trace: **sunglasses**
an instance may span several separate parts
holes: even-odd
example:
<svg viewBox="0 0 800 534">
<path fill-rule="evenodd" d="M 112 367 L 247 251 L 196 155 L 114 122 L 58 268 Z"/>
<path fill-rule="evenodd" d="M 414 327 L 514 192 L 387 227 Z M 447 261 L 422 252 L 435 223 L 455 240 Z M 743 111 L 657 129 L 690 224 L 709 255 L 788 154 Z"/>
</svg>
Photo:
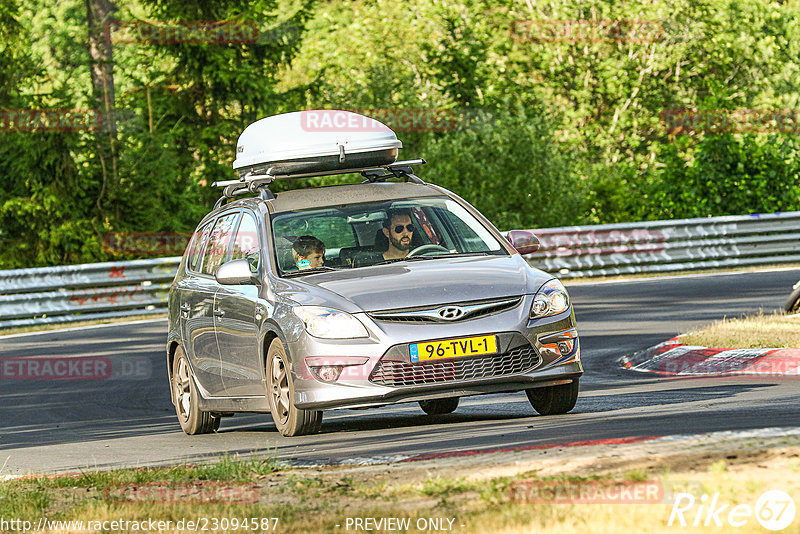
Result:
<svg viewBox="0 0 800 534">
<path fill-rule="evenodd" d="M 403 225 L 397 225 L 393 227 L 394 233 L 398 233 L 398 234 L 402 232 L 404 227 Z M 412 224 L 406 224 L 405 228 L 407 232 L 413 232 L 414 230 L 414 225 Z"/>
</svg>

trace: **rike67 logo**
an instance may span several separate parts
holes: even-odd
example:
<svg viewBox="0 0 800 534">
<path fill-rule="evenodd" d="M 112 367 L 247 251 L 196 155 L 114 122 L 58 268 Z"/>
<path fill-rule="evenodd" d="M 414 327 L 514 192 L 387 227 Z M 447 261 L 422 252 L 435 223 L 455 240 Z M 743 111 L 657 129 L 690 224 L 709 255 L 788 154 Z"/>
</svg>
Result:
<svg viewBox="0 0 800 534">
<path fill-rule="evenodd" d="M 794 520 L 796 511 L 794 501 L 786 492 L 779 490 L 769 490 L 762 494 L 753 505 L 747 503 L 734 505 L 721 500 L 718 492 L 711 496 L 704 494 L 698 499 L 690 493 L 675 493 L 673 506 L 667 523 L 668 527 L 717 527 L 728 533 L 731 527 L 738 528 L 751 524 L 754 518 L 763 528 L 772 531 L 779 531 L 788 527 Z"/>
</svg>

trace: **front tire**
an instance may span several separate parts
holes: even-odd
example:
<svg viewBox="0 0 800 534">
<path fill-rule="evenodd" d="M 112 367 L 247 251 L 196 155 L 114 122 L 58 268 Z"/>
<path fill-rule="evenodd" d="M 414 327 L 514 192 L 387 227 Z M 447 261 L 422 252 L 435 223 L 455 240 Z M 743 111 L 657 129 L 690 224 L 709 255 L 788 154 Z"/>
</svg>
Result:
<svg viewBox="0 0 800 534">
<path fill-rule="evenodd" d="M 424 412 L 429 415 L 442 415 L 451 413 L 457 409 L 460 399 L 459 397 L 454 397 L 452 398 L 436 399 L 419 401 L 419 405 Z"/>
<path fill-rule="evenodd" d="M 579 381 L 576 379 L 570 383 L 561 385 L 538 388 L 534 388 L 526 390 L 527 397 L 533 408 L 541 415 L 553 415 L 566 413 L 573 409 L 577 401 L 579 390 Z"/>
<path fill-rule="evenodd" d="M 791 314 L 800 312 L 800 286 L 792 292 L 785 305 L 785 312 Z"/>
<path fill-rule="evenodd" d="M 293 403 L 294 389 L 288 360 L 285 349 L 280 339 L 275 338 L 269 346 L 266 361 L 267 387 L 267 395 L 273 420 L 279 432 L 285 436 L 297 436 L 311 434 L 318 432 L 322 423 L 322 411 L 298 409 Z"/>
<path fill-rule="evenodd" d="M 172 381 L 173 397 L 177 416 L 182 429 L 188 435 L 204 434 L 215 432 L 220 426 L 221 418 L 210 413 L 199 409 L 199 396 L 186 355 L 181 346 L 176 349 L 173 365 Z"/>
</svg>

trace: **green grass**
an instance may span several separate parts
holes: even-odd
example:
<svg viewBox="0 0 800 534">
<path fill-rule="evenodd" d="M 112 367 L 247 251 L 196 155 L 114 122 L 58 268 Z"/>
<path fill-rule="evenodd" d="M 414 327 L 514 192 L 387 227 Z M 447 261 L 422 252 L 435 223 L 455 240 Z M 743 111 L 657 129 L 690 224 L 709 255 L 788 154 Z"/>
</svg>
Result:
<svg viewBox="0 0 800 534">
<path fill-rule="evenodd" d="M 49 506 L 51 499 L 50 492 L 43 487 L 34 485 L 21 485 L 10 483 L 0 484 L 0 517 L 32 517 L 44 510 Z"/>
<path fill-rule="evenodd" d="M 680 338 L 681 343 L 718 348 L 800 348 L 800 315 L 768 314 L 761 313 L 757 315 L 739 319 L 726 318 L 716 322 L 698 331 L 689 333 Z"/>
<path fill-rule="evenodd" d="M 634 482 L 643 482 L 648 480 L 649 476 L 646 470 L 640 469 L 626 471 L 623 478 L 627 481 Z"/>
<path fill-rule="evenodd" d="M 251 482 L 258 476 L 274 473 L 280 469 L 281 464 L 272 458 L 261 458 L 243 459 L 229 455 L 224 455 L 216 462 L 207 464 L 149 468 L 121 469 L 105 471 L 85 471 L 76 476 L 38 477 L 34 479 L 18 479 L 7 482 L 6 484 L 23 486 L 34 485 L 43 488 L 88 487 L 101 487 L 126 484 L 141 484 L 157 482 L 182 483 L 197 481 Z"/>
<path fill-rule="evenodd" d="M 469 491 L 475 491 L 479 489 L 479 485 L 474 483 L 470 483 L 462 479 L 453 479 L 436 477 L 427 479 L 424 483 L 420 491 L 421 495 L 432 496 L 436 496 L 449 495 L 455 493 L 461 493 Z"/>
<path fill-rule="evenodd" d="M 200 518 L 278 518 L 278 532 L 305 534 L 344 531 L 344 523 L 347 517 L 409 517 L 414 524 L 418 518 L 453 518 L 454 530 L 464 534 L 478 533 L 553 532 L 560 534 L 571 532 L 601 532 L 658 531 L 669 509 L 667 503 L 642 506 L 626 504 L 522 503 L 516 502 L 510 487 L 517 481 L 574 484 L 615 484 L 672 478 L 659 467 L 661 475 L 650 469 L 633 469 L 620 474 L 537 476 L 535 470 L 514 475 L 473 480 L 444 475 L 458 470 L 430 468 L 427 475 L 397 480 L 391 475 L 374 476 L 384 468 L 377 466 L 374 472 L 355 472 L 337 468 L 298 470 L 283 468 L 272 458 L 243 459 L 235 456 L 225 456 L 213 464 L 86 472 L 77 477 L 37 478 L 0 482 L 0 517 L 37 521 L 40 516 L 55 520 L 80 520 L 89 521 L 122 520 L 139 521 L 148 519 L 176 521 Z M 196 504 L 176 499 L 170 502 L 122 502 L 104 497 L 103 489 L 115 485 L 161 483 L 168 485 L 196 484 L 203 481 L 233 485 L 244 483 L 257 490 L 257 503 L 230 500 L 214 503 Z M 725 483 L 725 495 L 728 500 L 750 501 L 767 487 L 767 483 L 720 468 L 726 464 L 719 462 L 708 465 L 707 471 L 678 475 L 677 481 L 686 480 L 691 491 L 720 492 L 719 484 Z M 790 468 L 784 474 L 786 485 L 797 475 Z M 762 475 L 765 470 L 754 467 L 751 471 Z"/>
</svg>

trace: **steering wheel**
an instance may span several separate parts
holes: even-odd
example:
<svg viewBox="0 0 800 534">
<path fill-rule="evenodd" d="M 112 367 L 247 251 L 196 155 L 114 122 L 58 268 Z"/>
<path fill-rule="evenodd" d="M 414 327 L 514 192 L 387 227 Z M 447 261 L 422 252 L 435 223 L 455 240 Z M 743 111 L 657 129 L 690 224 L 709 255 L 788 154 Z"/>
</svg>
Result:
<svg viewBox="0 0 800 534">
<path fill-rule="evenodd" d="M 419 246 L 410 251 L 406 257 L 412 257 L 416 255 L 423 254 L 428 252 L 437 251 L 450 252 L 448 249 L 442 246 L 434 244 L 425 244 L 420 246 Z"/>
</svg>

